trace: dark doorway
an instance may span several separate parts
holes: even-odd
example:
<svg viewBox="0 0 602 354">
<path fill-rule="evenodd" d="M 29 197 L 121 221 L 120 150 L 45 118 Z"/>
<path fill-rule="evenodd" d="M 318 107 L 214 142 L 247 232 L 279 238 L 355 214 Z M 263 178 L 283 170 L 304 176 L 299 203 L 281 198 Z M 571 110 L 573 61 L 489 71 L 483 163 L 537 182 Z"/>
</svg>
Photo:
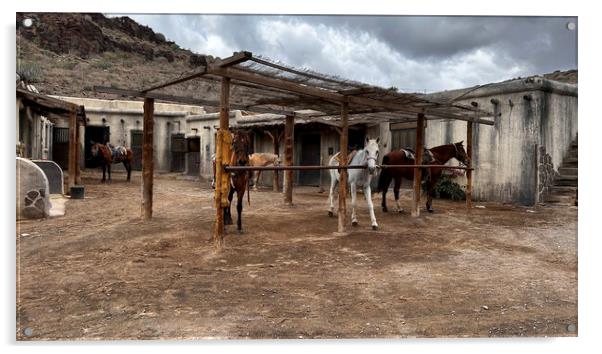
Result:
<svg viewBox="0 0 602 354">
<path fill-rule="evenodd" d="M 188 150 L 187 142 L 184 134 L 180 133 L 176 134 L 171 134 L 171 161 L 170 172 L 183 172 L 185 169 L 185 155 Z"/>
<path fill-rule="evenodd" d="M 354 150 L 359 150 L 364 148 L 365 142 L 365 132 L 362 130 L 351 130 L 350 128 L 348 138 L 349 136 L 348 145 L 349 151 Z"/>
<path fill-rule="evenodd" d="M 142 130 L 130 130 L 131 140 L 131 146 L 133 157 L 132 169 L 138 171 L 142 171 L 142 153 L 143 137 Z"/>
<path fill-rule="evenodd" d="M 69 132 L 69 128 L 58 128 L 54 127 L 53 130 L 53 143 L 52 160 L 58 164 L 62 169 L 66 170 L 68 167 L 68 152 Z"/>
<path fill-rule="evenodd" d="M 321 139 L 320 134 L 304 134 L 300 136 L 301 147 L 300 158 L 300 165 L 320 165 L 320 143 Z M 320 173 L 319 169 L 314 171 L 299 171 L 298 185 L 320 186 Z"/>
<path fill-rule="evenodd" d="M 92 159 L 91 153 L 91 149 L 92 143 L 100 143 L 105 144 L 110 141 L 110 127 L 100 126 L 85 126 L 85 140 L 84 145 L 85 155 L 85 167 L 97 167 L 95 163 Z"/>
<path fill-rule="evenodd" d="M 201 146 L 200 137 L 192 137 L 187 139 L 187 151 L 188 151 L 186 155 L 188 168 L 187 170 L 187 174 L 193 176 L 200 176 L 200 148 Z"/>
</svg>

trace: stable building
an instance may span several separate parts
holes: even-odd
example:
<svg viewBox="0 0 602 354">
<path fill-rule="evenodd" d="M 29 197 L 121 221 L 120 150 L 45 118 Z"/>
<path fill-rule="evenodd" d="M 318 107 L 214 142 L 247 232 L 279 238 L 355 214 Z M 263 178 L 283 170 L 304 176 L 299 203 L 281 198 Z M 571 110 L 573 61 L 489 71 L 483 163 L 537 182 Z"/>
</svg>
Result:
<svg viewBox="0 0 602 354">
<path fill-rule="evenodd" d="M 81 145 L 80 164 L 84 167 L 95 167 L 89 164 L 91 143 L 95 142 L 126 146 L 132 149 L 134 156 L 133 170 L 142 170 L 142 131 L 143 101 L 115 100 L 54 96 L 59 99 L 86 107 L 86 127 L 81 127 L 79 144 Z M 191 115 L 206 113 L 203 107 L 192 105 L 157 103 L 155 107 L 155 127 L 154 131 L 155 143 L 154 165 L 157 172 L 183 172 L 189 169 L 194 170 L 198 161 L 190 161 L 186 159 L 189 147 L 198 152 L 198 146 L 189 146 L 186 137 L 188 132 L 186 118 Z M 64 125 L 60 124 L 54 127 L 55 134 L 60 134 L 61 130 L 66 129 Z M 120 164 L 114 167 L 119 170 L 124 167 Z"/>
</svg>

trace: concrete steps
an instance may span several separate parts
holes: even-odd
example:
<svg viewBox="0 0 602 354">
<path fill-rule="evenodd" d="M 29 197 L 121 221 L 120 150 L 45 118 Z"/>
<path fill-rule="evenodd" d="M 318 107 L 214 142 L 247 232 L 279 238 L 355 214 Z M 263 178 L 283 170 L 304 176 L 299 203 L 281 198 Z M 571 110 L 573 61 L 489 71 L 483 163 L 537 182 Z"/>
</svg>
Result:
<svg viewBox="0 0 602 354">
<path fill-rule="evenodd" d="M 555 178 L 553 186 L 549 188 L 549 193 L 544 202 L 557 205 L 577 206 L 578 202 L 578 142 L 576 138 L 575 141 L 571 144 L 562 164 L 558 169 L 558 176 Z"/>
</svg>

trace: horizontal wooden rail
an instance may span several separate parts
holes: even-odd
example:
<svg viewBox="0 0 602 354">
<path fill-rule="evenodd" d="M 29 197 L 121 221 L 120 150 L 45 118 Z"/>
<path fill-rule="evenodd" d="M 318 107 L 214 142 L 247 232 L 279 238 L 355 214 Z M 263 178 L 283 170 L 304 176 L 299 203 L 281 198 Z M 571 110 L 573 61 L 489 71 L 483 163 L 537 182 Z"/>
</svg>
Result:
<svg viewBox="0 0 602 354">
<path fill-rule="evenodd" d="M 242 171 L 264 171 L 266 170 L 271 171 L 302 170 L 321 170 L 344 169 L 364 169 L 368 167 L 364 165 L 330 166 L 309 165 L 307 166 L 224 166 L 224 170 L 227 172 Z M 380 168 L 433 168 L 450 169 L 475 170 L 472 168 L 461 166 L 433 165 L 376 165 Z"/>
</svg>

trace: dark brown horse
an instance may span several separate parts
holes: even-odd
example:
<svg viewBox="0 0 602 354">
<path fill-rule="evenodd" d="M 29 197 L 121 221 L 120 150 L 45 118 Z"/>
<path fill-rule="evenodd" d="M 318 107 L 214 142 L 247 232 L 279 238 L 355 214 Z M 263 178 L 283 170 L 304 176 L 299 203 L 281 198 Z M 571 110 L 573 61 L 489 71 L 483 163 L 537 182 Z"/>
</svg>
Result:
<svg viewBox="0 0 602 354">
<path fill-rule="evenodd" d="M 224 208 L 224 224 L 229 225 L 233 223 L 230 209 L 234 194 L 236 191 L 237 197 L 237 212 L 238 216 L 237 223 L 237 229 L 239 233 L 242 233 L 242 221 L 243 199 L 246 190 L 248 186 L 251 171 L 237 171 L 233 172 L 230 172 L 230 183 L 231 181 L 230 191 L 228 196 L 229 206 Z M 251 143 L 249 133 L 245 131 L 238 130 L 234 132 L 232 142 L 232 154 L 228 164 L 231 166 L 249 166 L 249 155 Z M 249 205 L 250 203 L 250 197 L 247 193 Z"/>
<path fill-rule="evenodd" d="M 381 172 L 378 183 L 378 191 L 382 192 L 382 211 L 387 213 L 386 196 L 387 191 L 392 180 L 394 180 L 394 195 L 398 212 L 403 212 L 399 202 L 399 189 L 403 178 L 412 181 L 414 177 L 414 168 L 384 168 Z M 468 158 L 462 141 L 457 143 L 438 146 L 430 149 L 425 149 L 423 156 L 423 164 L 444 165 L 452 158 L 456 158 L 461 164 L 468 165 Z M 427 198 L 426 207 L 428 212 L 433 212 L 432 205 L 432 196 L 437 183 L 443 172 L 443 168 L 424 168 L 422 174 L 427 186 Z M 383 157 L 382 165 L 413 165 L 415 162 L 412 151 L 408 149 L 403 149 L 392 151 Z"/>
<path fill-rule="evenodd" d="M 133 158 L 133 154 L 131 149 L 121 146 L 115 146 L 96 143 L 92 143 L 91 150 L 92 159 L 96 161 L 102 167 L 103 175 L 101 182 L 106 182 L 105 172 L 108 170 L 108 181 L 111 182 L 111 164 L 123 163 L 127 173 L 127 181 L 130 182 L 131 173 L 131 169 Z"/>
</svg>

